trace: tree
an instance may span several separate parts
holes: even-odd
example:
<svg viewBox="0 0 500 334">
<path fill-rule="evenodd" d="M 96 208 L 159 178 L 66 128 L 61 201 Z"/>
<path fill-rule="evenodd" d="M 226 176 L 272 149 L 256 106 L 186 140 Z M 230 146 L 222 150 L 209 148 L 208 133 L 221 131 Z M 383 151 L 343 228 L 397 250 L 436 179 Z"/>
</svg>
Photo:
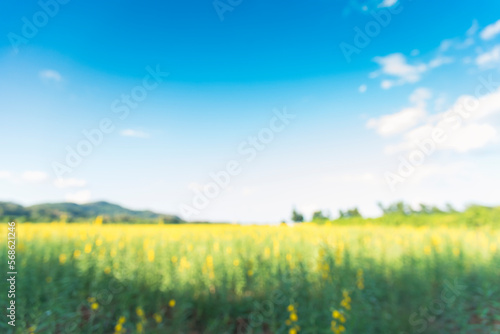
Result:
<svg viewBox="0 0 500 334">
<path fill-rule="evenodd" d="M 386 207 L 385 208 L 381 202 L 377 203 L 377 204 L 382 211 L 383 211 L 384 215 L 391 214 L 396 214 L 409 215 L 413 213 L 414 213 L 410 205 L 407 204 L 402 201 L 397 202 L 393 203 Z"/>
<path fill-rule="evenodd" d="M 329 218 L 328 215 L 324 214 L 323 213 L 320 209 L 319 211 L 315 211 L 313 214 L 312 220 L 314 221 L 318 221 L 327 220 Z"/>
<path fill-rule="evenodd" d="M 344 211 L 340 210 L 339 211 L 340 218 L 349 218 L 358 217 L 362 217 L 357 207 L 355 207 L 355 208 Z"/>
<path fill-rule="evenodd" d="M 297 223 L 299 222 L 303 222 L 304 220 L 304 219 L 303 215 L 297 212 L 295 208 L 294 207 L 292 214 L 292 221 Z"/>
</svg>

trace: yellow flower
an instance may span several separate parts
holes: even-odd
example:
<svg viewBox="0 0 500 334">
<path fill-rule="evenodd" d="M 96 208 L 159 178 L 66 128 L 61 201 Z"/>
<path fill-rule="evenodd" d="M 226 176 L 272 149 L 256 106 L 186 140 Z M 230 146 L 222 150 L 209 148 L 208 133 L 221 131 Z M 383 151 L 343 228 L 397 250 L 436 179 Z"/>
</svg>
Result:
<svg viewBox="0 0 500 334">
<path fill-rule="evenodd" d="M 115 331 L 117 332 L 121 332 L 122 328 L 122 324 L 120 323 L 119 323 L 115 325 Z"/>
<path fill-rule="evenodd" d="M 174 263 L 176 263 L 178 260 L 177 256 L 172 256 L 171 258 L 171 262 Z"/>
<path fill-rule="evenodd" d="M 87 254 L 91 252 L 92 250 L 92 245 L 90 244 L 86 244 L 84 250 L 86 254 L 87 252 Z"/>
<path fill-rule="evenodd" d="M 237 259 L 236 258 L 233 262 L 234 267 L 235 266 L 238 266 L 239 264 L 239 260 Z"/>
<path fill-rule="evenodd" d="M 28 330 L 30 334 L 35 332 L 36 328 L 36 326 L 32 326 L 28 328 Z"/>
<path fill-rule="evenodd" d="M 154 320 L 158 323 L 161 323 L 162 322 L 162 318 L 161 315 L 160 315 L 156 313 L 153 315 Z"/>
<path fill-rule="evenodd" d="M 65 254 L 60 254 L 59 259 L 60 264 L 64 264 L 65 263 L 67 258 Z"/>
<path fill-rule="evenodd" d="M 142 308 L 138 307 L 136 309 L 136 313 L 139 317 L 143 317 L 144 315 L 144 310 L 143 312 Z"/>
<path fill-rule="evenodd" d="M 252 270 L 248 270 L 247 274 L 249 275 L 247 276 L 253 276 L 253 271 Z"/>
<path fill-rule="evenodd" d="M 289 312 L 293 312 L 294 311 L 294 307 L 291 303 L 287 308 L 287 309 Z"/>
<path fill-rule="evenodd" d="M 176 304 L 176 301 L 173 299 L 172 298 L 169 302 L 169 306 L 173 308 Z"/>
<path fill-rule="evenodd" d="M 351 304 L 351 299 L 347 291 L 345 289 L 343 292 L 343 300 L 341 302 L 341 306 L 345 308 L 346 310 L 350 310 L 351 309 L 350 302 Z"/>
<path fill-rule="evenodd" d="M 339 311 L 335 310 L 332 312 L 332 317 L 335 319 L 339 319 L 341 314 L 340 313 Z"/>
<path fill-rule="evenodd" d="M 75 250 L 73 254 L 74 258 L 78 258 L 81 254 L 81 251 L 79 250 Z"/>
<path fill-rule="evenodd" d="M 286 325 L 289 326 L 291 325 L 291 322 L 288 318 L 285 322 Z"/>
<path fill-rule="evenodd" d="M 122 324 L 126 322 L 126 318 L 123 316 L 121 316 L 118 321 L 119 324 Z"/>
<path fill-rule="evenodd" d="M 296 313 L 294 312 L 290 314 L 290 320 L 294 322 L 296 322 L 298 319 L 298 317 Z"/>
<path fill-rule="evenodd" d="M 153 250 L 149 250 L 148 253 L 148 260 L 149 262 L 153 262 L 155 258 L 155 251 Z"/>
<path fill-rule="evenodd" d="M 289 334 L 297 334 L 297 330 L 294 328 L 293 328 L 289 330 Z"/>
<path fill-rule="evenodd" d="M 142 333 L 143 331 L 143 327 L 142 323 L 138 323 L 137 322 L 136 327 L 138 333 Z"/>
<path fill-rule="evenodd" d="M 211 268 L 213 268 L 214 264 L 213 263 L 213 257 L 210 255 L 209 254 L 206 258 L 206 262 L 208 267 Z"/>
<path fill-rule="evenodd" d="M 111 268 L 110 267 L 106 267 L 104 270 L 105 275 L 106 274 L 110 274 L 111 272 Z"/>
<path fill-rule="evenodd" d="M 93 310 L 97 310 L 99 306 L 100 305 L 96 302 L 95 302 L 91 304 L 91 309 Z"/>
</svg>

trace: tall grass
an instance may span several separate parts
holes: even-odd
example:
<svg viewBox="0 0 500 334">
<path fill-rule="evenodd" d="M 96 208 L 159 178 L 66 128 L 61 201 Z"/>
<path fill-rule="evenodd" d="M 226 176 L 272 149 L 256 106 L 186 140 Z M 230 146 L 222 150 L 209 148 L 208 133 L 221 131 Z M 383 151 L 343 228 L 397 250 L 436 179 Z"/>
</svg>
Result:
<svg viewBox="0 0 500 334">
<path fill-rule="evenodd" d="M 21 224 L 17 228 L 17 323 L 15 330 L 2 321 L 0 331 L 11 333 L 344 333 L 494 333 L 500 320 L 500 231 L 489 224 L 481 227 L 452 226 L 385 226 L 366 222 L 363 226 L 302 224 L 294 226 L 172 225 Z M 1 307 L 7 307 L 6 293 L 1 293 Z M 3 227 L 1 234 L 6 241 L 7 228 Z M 2 248 L 2 258 L 7 259 L 6 251 Z"/>
</svg>

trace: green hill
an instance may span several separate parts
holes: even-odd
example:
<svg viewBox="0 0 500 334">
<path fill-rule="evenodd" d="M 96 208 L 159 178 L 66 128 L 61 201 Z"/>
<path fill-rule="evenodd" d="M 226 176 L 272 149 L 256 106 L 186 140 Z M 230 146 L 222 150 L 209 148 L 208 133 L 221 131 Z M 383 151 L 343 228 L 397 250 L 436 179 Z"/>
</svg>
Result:
<svg viewBox="0 0 500 334">
<path fill-rule="evenodd" d="M 182 221 L 178 216 L 162 214 L 147 210 L 142 211 L 130 210 L 119 205 L 103 201 L 96 202 L 86 204 L 64 203 L 51 203 L 41 204 L 25 207 L 15 203 L 7 202 L 0 202 L 0 221 L 16 220 L 20 221 L 39 222 L 44 222 L 60 220 L 61 218 L 66 217 L 68 222 L 91 220 L 98 216 L 103 216 L 104 222 L 109 223 L 121 222 L 130 223 L 145 223 L 158 222 L 161 218 L 166 223 L 181 223 Z"/>
</svg>

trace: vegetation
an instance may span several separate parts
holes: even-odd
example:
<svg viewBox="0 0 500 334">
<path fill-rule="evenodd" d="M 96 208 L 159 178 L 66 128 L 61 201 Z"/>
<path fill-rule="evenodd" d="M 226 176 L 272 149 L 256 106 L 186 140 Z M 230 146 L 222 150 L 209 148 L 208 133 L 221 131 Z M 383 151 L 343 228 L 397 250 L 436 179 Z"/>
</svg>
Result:
<svg viewBox="0 0 500 334">
<path fill-rule="evenodd" d="M 414 226 L 468 226 L 472 227 L 479 226 L 485 226 L 500 227 L 500 207 L 491 207 L 476 205 L 471 205 L 463 212 L 459 212 L 449 205 L 445 211 L 434 206 L 420 205 L 420 210 L 413 209 L 408 205 L 402 202 L 398 202 L 385 207 L 380 204 L 379 205 L 384 213 L 381 217 L 375 218 L 363 218 L 357 208 L 344 211 L 340 211 L 338 219 L 316 219 L 312 218 L 314 222 L 322 224 L 351 225 L 372 225 L 395 226 L 405 225 Z"/>
<path fill-rule="evenodd" d="M 25 207 L 18 204 L 6 202 L 0 202 L 0 221 L 4 222 L 14 220 L 22 222 L 40 222 L 55 221 L 78 222 L 94 220 L 97 216 L 101 216 L 104 223 L 155 223 L 160 220 L 166 223 L 179 223 L 183 221 L 177 216 L 160 214 L 150 211 L 136 211 L 124 208 L 118 205 L 102 201 L 98 202 L 85 204 L 65 203 L 56 203 L 42 204 Z"/>
<path fill-rule="evenodd" d="M 93 224 L 18 224 L 16 305 L 17 319 L 15 330 L 1 322 L 0 332 L 9 333 L 250 333 L 368 333 L 495 333 L 499 331 L 500 289 L 498 282 L 500 275 L 500 212 L 498 208 L 471 207 L 464 213 L 417 214 L 394 212 L 377 219 L 345 218 L 320 224 L 304 223 L 293 226 L 183 225 L 104 225 L 97 221 Z M 6 307 L 6 294 L 0 294 L 0 307 Z M 8 231 L 5 225 L 0 234 L 6 240 Z M 1 258 L 7 259 L 6 249 L 2 248 Z"/>
<path fill-rule="evenodd" d="M 291 218 L 293 222 L 300 223 L 304 221 L 304 216 L 300 213 L 293 209 L 292 213 L 292 217 Z"/>
</svg>

